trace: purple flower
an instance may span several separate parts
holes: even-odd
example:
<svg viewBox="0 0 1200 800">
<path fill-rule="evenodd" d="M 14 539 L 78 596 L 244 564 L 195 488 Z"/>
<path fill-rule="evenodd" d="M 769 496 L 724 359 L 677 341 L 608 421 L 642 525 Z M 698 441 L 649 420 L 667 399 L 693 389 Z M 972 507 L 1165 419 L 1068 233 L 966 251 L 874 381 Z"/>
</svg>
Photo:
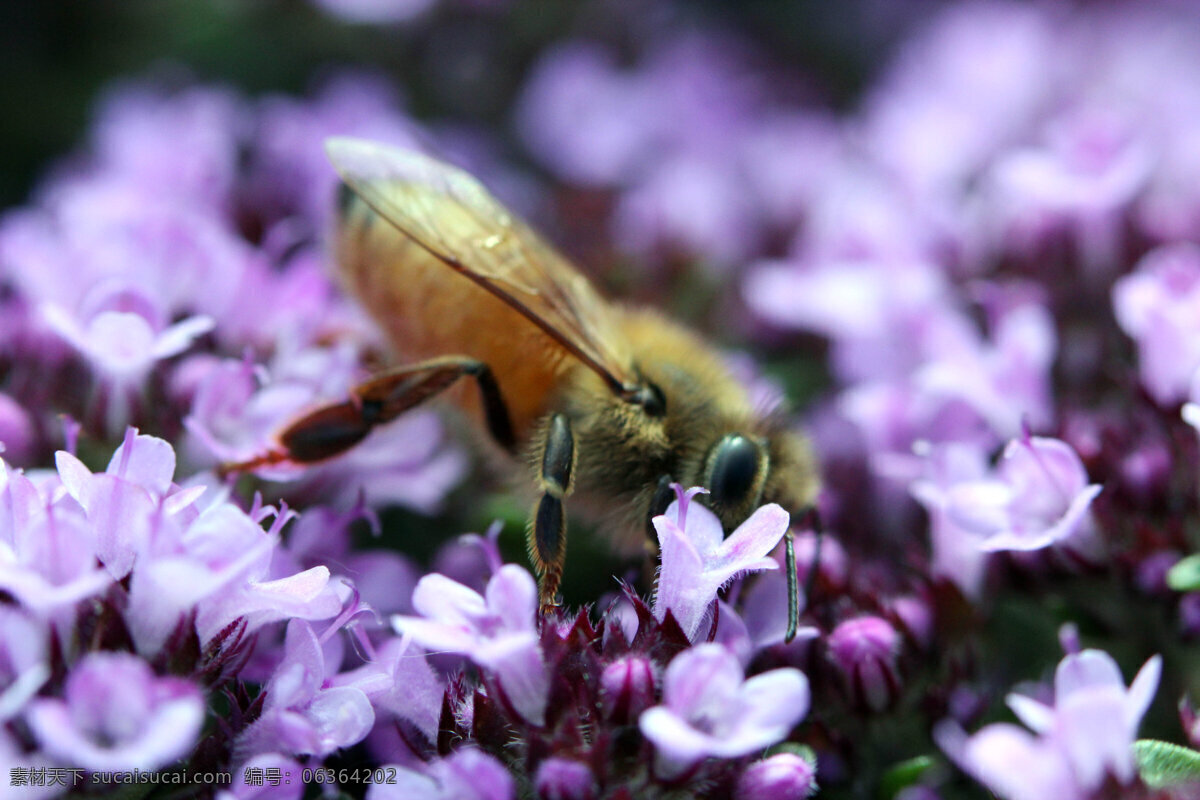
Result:
<svg viewBox="0 0 1200 800">
<path fill-rule="evenodd" d="M 745 178 L 729 163 L 708 158 L 681 155 L 659 162 L 648 178 L 621 198 L 614 215 L 614 240 L 624 251 L 651 262 L 668 260 L 681 254 L 699 258 L 706 264 L 725 268 L 740 263 L 754 254 L 761 236 L 757 208 L 745 190 Z"/>
<path fill-rule="evenodd" d="M 141 385 L 150 371 L 158 361 L 177 355 L 190 347 L 195 339 L 213 329 L 214 321 L 208 316 L 192 316 L 166 327 L 159 327 L 156 320 L 134 310 L 110 309 L 101 310 L 86 319 L 72 317 L 56 306 L 46 306 L 43 312 L 49 325 L 84 356 L 105 382 L 111 384 L 114 393 L 109 397 L 108 427 L 113 430 L 128 420 L 124 404 L 127 395 Z"/>
<path fill-rule="evenodd" d="M 864 126 L 868 145 L 888 170 L 896 172 L 923 197 L 936 196 L 963 184 L 1002 147 L 1023 133 L 1046 101 L 1052 85 L 1046 79 L 1046 63 L 1056 63 L 1055 48 L 1061 44 L 1054 16 L 1037 7 L 1006 3 L 971 3 L 951 7 L 905 44 L 896 62 L 868 98 Z"/>
<path fill-rule="evenodd" d="M 0 586 L 26 608 L 47 619 L 70 618 L 78 601 L 98 594 L 110 585 L 112 579 L 105 571 L 96 567 L 93 533 L 78 505 L 56 491 L 56 482 L 49 478 L 40 486 L 21 473 L 12 469 L 0 458 Z"/>
<path fill-rule="evenodd" d="M 789 514 L 776 504 L 761 507 L 726 538 L 718 519 L 711 511 L 690 501 L 704 489 L 696 488 L 685 491 L 676 486 L 678 499 L 672 503 L 665 514 L 654 519 L 661 550 L 661 568 L 656 587 L 654 614 L 661 622 L 669 610 L 690 640 L 695 640 L 720 588 L 742 574 L 754 571 L 778 569 L 779 565 L 768 555 L 781 540 L 790 523 Z"/>
<path fill-rule="evenodd" d="M 1007 723 L 991 724 L 970 738 L 953 722 L 943 722 L 934 733 L 940 745 L 960 767 L 1007 800 L 1031 800 L 1090 797 L 1109 777 L 1126 786 L 1136 778 L 1133 749 L 1137 729 L 1156 691 L 1161 671 L 1161 658 L 1155 655 L 1144 665 L 1127 690 L 1115 660 L 1100 650 L 1087 650 L 1067 655 L 1056 670 L 1053 707 L 1026 696 L 1011 694 L 1007 699 L 1012 710 L 1034 733 Z"/>
<path fill-rule="evenodd" d="M 840 623 L 829 635 L 826 642 L 830 658 L 840 671 L 844 689 L 856 705 L 875 712 L 883 711 L 897 698 L 900 688 L 898 665 L 901 643 L 900 635 L 892 625 L 882 618 L 874 616 L 863 616 Z"/>
<path fill-rule="evenodd" d="M 157 513 L 167 511 L 166 496 L 171 489 L 175 466 L 175 453 L 169 443 L 157 437 L 138 435 L 136 429 L 128 428 L 124 441 L 114 453 L 104 473 L 94 474 L 73 454 L 61 450 L 56 455 L 59 476 L 65 489 L 83 509 L 94 532 L 94 553 L 115 580 L 129 575 L 138 554 L 148 549 Z M 170 507 L 170 511 L 183 512 L 196 498 L 195 493 L 177 493 Z"/>
<path fill-rule="evenodd" d="M 1008 443 L 995 470 L 985 477 L 967 475 L 963 480 L 941 488 L 923 480 L 913 485 L 913 492 L 926 506 L 944 511 L 949 521 L 959 529 L 977 537 L 980 547 L 986 551 L 1014 550 L 1026 551 L 1069 542 L 1078 554 L 1091 555 L 1095 546 L 1089 508 L 1102 487 L 1087 483 L 1087 474 L 1077 454 L 1068 444 L 1056 439 L 1027 436 Z"/>
<path fill-rule="evenodd" d="M 987 480 L 988 466 L 985 450 L 976 444 L 948 443 L 926 448 L 925 475 L 910 486 L 912 494 L 925 508 L 930 518 L 930 535 L 932 555 L 931 572 L 932 576 L 950 579 L 969 598 L 977 599 L 981 591 L 987 554 L 979 545 L 978 537 L 972 532 L 963 528 L 950 513 L 956 486 Z"/>
<path fill-rule="evenodd" d="M 309 624 L 302 620 L 292 620 L 288 626 L 284 657 L 266 687 L 266 698 L 261 717 L 244 731 L 237 744 L 237 750 L 243 757 L 278 750 L 293 754 L 327 755 L 340 748 L 355 744 L 367 736 L 375 721 L 374 711 L 366 693 L 351 681 L 341 684 L 329 680 L 337 665 L 328 665 L 319 640 Z"/>
<path fill-rule="evenodd" d="M 682 256 L 722 267 L 737 263 L 755 253 L 761 243 L 766 209 L 754 190 L 763 185 L 761 163 L 753 176 L 732 143 L 748 140 L 762 99 L 758 77 L 749 69 L 746 49 L 732 39 L 711 33 L 690 32 L 655 44 L 634 67 L 622 69 L 613 54 L 591 43 L 569 42 L 552 50 L 536 65 L 518 107 L 518 124 L 530 152 L 561 175 L 585 185 L 614 187 L 622 191 L 612 218 L 613 238 L 621 248 L 658 263 Z"/>
<path fill-rule="evenodd" d="M 489 581 L 484 595 L 437 573 L 422 577 L 413 593 L 413 607 L 420 616 L 393 616 L 392 621 L 397 631 L 429 650 L 462 653 L 495 675 L 504 694 L 518 714 L 534 725 L 544 724 L 549 688 L 549 679 L 539 643 L 535 618 L 537 610 L 537 587 L 531 575 L 521 567 L 510 564 L 501 568 Z"/>
<path fill-rule="evenodd" d="M 817 791 L 816 766 L 795 753 L 783 752 L 754 763 L 747 767 L 738 780 L 735 796 L 736 800 L 805 800 Z"/>
<path fill-rule="evenodd" d="M 131 428 L 104 473 L 93 474 L 73 455 L 60 451 L 57 458 L 63 486 L 83 510 L 92 540 L 88 549 L 75 551 L 96 556 L 114 580 L 130 575 L 128 624 L 141 652 L 155 653 L 185 614 L 195 611 L 197 634 L 204 643 L 236 619 L 244 620 L 246 634 L 268 622 L 294 616 L 313 619 L 333 617 L 342 607 L 337 584 L 330 582 L 329 568 L 322 566 L 268 580 L 272 554 L 279 541 L 279 529 L 290 515 L 278 516 L 275 530 L 264 531 L 258 521 L 275 511 L 268 508 L 255 520 L 219 495 L 204 507 L 197 504 L 206 487 L 183 489 L 172 483 L 176 457 L 169 443 L 151 436 L 137 436 Z"/>
<path fill-rule="evenodd" d="M 1139 375 L 1143 385 L 1161 405 L 1171 406 L 1187 397 L 1195 373 L 1200 364 L 1200 248 L 1190 243 L 1180 243 L 1160 247 L 1143 257 L 1133 273 L 1118 280 L 1112 290 L 1114 310 L 1121 328 L 1137 342 Z"/>
<path fill-rule="evenodd" d="M 1072 108 L 1046 124 L 1045 142 L 1036 147 L 1011 150 L 1000 157 L 991 169 L 990 181 L 993 194 L 989 199 L 992 221 L 1006 247 L 1036 255 L 1040 246 L 1064 229 L 1079 244 L 1082 266 L 1110 270 L 1120 257 L 1120 213 L 1144 187 L 1154 166 L 1154 154 L 1137 119 L 1128 116 L 1129 109 L 1086 107 Z"/>
<path fill-rule="evenodd" d="M 0 607 L 0 722 L 5 722 L 17 716 L 51 676 L 47 656 L 50 633 L 48 625 L 11 606 Z"/>
<path fill-rule="evenodd" d="M 354 686 L 362 690 L 377 711 L 385 711 L 397 718 L 406 720 L 431 742 L 436 742 L 443 703 L 445 687 L 421 653 L 413 651 L 405 639 L 391 638 L 374 653 L 370 662 L 357 670 L 338 674 L 329 683 L 334 686 Z"/>
<path fill-rule="evenodd" d="M 27 713 L 27 720 L 45 751 L 64 763 L 90 770 L 158 770 L 188 754 L 194 745 L 205 716 L 204 698 L 194 683 L 173 677 L 157 677 L 147 663 L 132 655 L 120 653 L 91 653 L 84 657 L 68 674 L 63 699 L 49 698 L 34 700 Z"/>
<path fill-rule="evenodd" d="M 110 313 L 136 314 L 155 337 L 163 335 L 173 319 L 194 314 L 221 322 L 236 296 L 246 271 L 266 266 L 256 262 L 254 251 L 214 209 L 202 207 L 184 197 L 161 198 L 122 176 L 99 172 L 56 185 L 41 208 L 20 211 L 6 217 L 0 227 L 0 250 L 12 279 L 33 306 L 49 311 L 51 322 L 79 347 L 90 343 L 78 340 L 78 332 L 94 326 L 103 333 L 114 326 Z M 101 369 L 110 364 L 102 351 L 83 351 L 94 354 Z M 111 359 L 111 368 L 128 367 L 128 360 Z M 124 317 L 116 321 L 132 326 Z M 168 338 L 161 347 L 173 344 Z"/>
<path fill-rule="evenodd" d="M 807 678 L 795 668 L 780 668 L 746 679 L 736 657 L 720 644 L 708 643 L 695 646 L 675 657 L 668 666 L 664 678 L 663 703 L 644 712 L 639 719 L 640 730 L 656 746 L 658 771 L 665 775 L 681 773 L 708 756 L 731 758 L 749 754 L 782 740 L 808 711 L 810 697 Z"/>
<path fill-rule="evenodd" d="M 843 381 L 852 382 L 905 376 L 922 363 L 926 355 L 948 339 L 962 336 L 964 324 L 954 316 L 947 281 L 934 265 L 909 258 L 850 258 L 825 257 L 812 263 L 780 262 L 765 263 L 749 272 L 743 293 L 751 307 L 774 324 L 823 334 L 834 342 L 832 358 L 836 372 Z"/>
<path fill-rule="evenodd" d="M 849 385 L 838 401 L 841 412 L 858 425 L 875 457 L 905 458 L 917 439 L 936 441 L 974 439 L 988 443 L 1019 433 L 1024 418 L 1040 425 L 1051 421 L 1050 370 L 1057 348 L 1053 319 L 1042 303 L 1026 296 L 1018 302 L 996 302 L 1012 294 L 993 287 L 986 308 L 989 313 L 989 336 L 981 336 L 939 269 L 924 260 L 890 254 L 875 258 L 813 257 L 810 262 L 764 264 L 749 274 L 744 291 L 748 303 L 771 322 L 817 332 L 832 338 L 834 371 Z"/>
<path fill-rule="evenodd" d="M 484 534 L 464 534 L 440 547 L 434 558 L 432 571 L 442 574 L 458 582 L 482 592 L 490 578 L 498 572 L 503 564 L 498 544 L 499 535 L 504 525 L 497 519 L 492 523 Z"/>
<path fill-rule="evenodd" d="M 345 72 L 334 75 L 320 86 L 314 99 L 304 101 L 282 96 L 268 97 L 258 105 L 256 146 L 251 156 L 249 188 L 257 209 L 270 221 L 298 217 L 310 236 L 322 230 L 331 222 L 332 205 L 337 179 L 324 152 L 323 141 L 333 135 L 352 135 L 400 146 L 419 147 L 419 131 L 403 111 L 393 85 L 379 76 Z M 356 0 L 360 3 L 390 0 Z"/>
<path fill-rule="evenodd" d="M 201 208 L 225 211 L 234 185 L 238 156 L 238 140 L 247 123 L 246 111 L 234 93 L 219 88 L 191 87 L 172 94 L 146 85 L 127 84 L 110 91 L 105 98 L 94 126 L 92 138 L 97 161 L 108 173 L 120 175 L 151 196 L 158 196 L 175 201 L 182 199 Z"/>
<path fill-rule="evenodd" d="M 985 340 L 964 331 L 941 342 L 914 375 L 916 386 L 923 397 L 941 399 L 942 408 L 959 401 L 977 414 L 998 437 L 1016 436 L 1024 425 L 1046 425 L 1052 418 L 1049 383 L 1050 370 L 1057 352 L 1057 341 L 1051 312 L 1039 302 L 1027 300 L 1010 304 L 995 303 L 993 308 L 986 308 L 990 316 L 991 340 Z"/>
</svg>

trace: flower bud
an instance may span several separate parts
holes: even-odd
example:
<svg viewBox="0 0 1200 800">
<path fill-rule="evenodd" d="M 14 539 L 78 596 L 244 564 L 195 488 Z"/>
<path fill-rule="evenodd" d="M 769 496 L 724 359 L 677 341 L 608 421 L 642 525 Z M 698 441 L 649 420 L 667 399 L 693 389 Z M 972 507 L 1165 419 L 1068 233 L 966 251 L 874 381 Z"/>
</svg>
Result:
<svg viewBox="0 0 1200 800">
<path fill-rule="evenodd" d="M 1147 595 L 1169 596 L 1171 591 L 1167 583 L 1167 575 L 1171 568 L 1180 560 L 1181 556 L 1179 552 L 1172 550 L 1159 550 L 1150 553 L 1141 558 L 1134 571 L 1134 580 L 1138 588 Z"/>
<path fill-rule="evenodd" d="M 646 657 L 629 655 L 621 658 L 606 667 L 601 676 L 601 704 L 606 718 L 620 724 L 634 720 L 646 709 L 655 704 L 655 677 L 653 665 Z"/>
<path fill-rule="evenodd" d="M 795 753 L 783 752 L 750 765 L 739 777 L 735 796 L 737 800 L 802 800 L 812 795 L 817 788 L 815 766 Z"/>
<path fill-rule="evenodd" d="M 1187 639 L 1192 640 L 1200 638 L 1200 593 L 1194 592 L 1189 592 L 1180 599 L 1178 606 L 1179 627 L 1183 636 Z"/>
<path fill-rule="evenodd" d="M 899 691 L 899 680 L 897 660 L 900 646 L 900 636 L 890 623 L 876 616 L 865 616 L 843 622 L 828 636 L 827 643 L 831 659 L 840 670 L 848 697 L 859 707 L 872 711 L 882 711 L 894 701 Z"/>
<path fill-rule="evenodd" d="M 1138 447 L 1123 457 L 1120 464 L 1120 474 L 1122 485 L 1138 502 L 1149 502 L 1164 489 L 1170 479 L 1172 464 L 1171 454 L 1166 447 L 1158 443 L 1151 443 Z"/>
<path fill-rule="evenodd" d="M 596 783 L 590 768 L 581 762 L 565 758 L 551 757 L 542 763 L 538 769 L 535 784 L 538 797 L 544 800 L 593 800 L 596 795 Z"/>
</svg>

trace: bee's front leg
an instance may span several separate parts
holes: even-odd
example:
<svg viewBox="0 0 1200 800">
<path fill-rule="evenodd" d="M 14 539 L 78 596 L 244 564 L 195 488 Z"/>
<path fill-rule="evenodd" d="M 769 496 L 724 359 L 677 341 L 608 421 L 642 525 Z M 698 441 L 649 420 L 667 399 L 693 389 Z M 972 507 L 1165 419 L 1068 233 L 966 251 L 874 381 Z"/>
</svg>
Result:
<svg viewBox="0 0 1200 800">
<path fill-rule="evenodd" d="M 569 420 L 564 414 L 556 413 L 550 417 L 541 438 L 541 454 L 538 482 L 543 494 L 537 503 L 528 533 L 528 546 L 531 560 L 539 576 L 541 609 L 545 612 L 561 604 L 559 589 L 565 557 L 566 531 L 565 498 L 572 492 L 575 467 L 577 459 L 574 436 Z"/>
</svg>

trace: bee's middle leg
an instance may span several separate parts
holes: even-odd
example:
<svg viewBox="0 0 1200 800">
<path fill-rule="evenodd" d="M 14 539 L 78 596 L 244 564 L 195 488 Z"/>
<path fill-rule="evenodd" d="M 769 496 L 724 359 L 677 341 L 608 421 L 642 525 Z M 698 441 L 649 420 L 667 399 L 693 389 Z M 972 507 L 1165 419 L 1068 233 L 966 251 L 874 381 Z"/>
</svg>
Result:
<svg viewBox="0 0 1200 800">
<path fill-rule="evenodd" d="M 531 559 L 539 576 L 539 595 L 543 612 L 562 604 L 559 591 L 565 557 L 566 535 L 566 518 L 564 500 L 572 491 L 577 458 L 573 431 L 567 417 L 559 412 L 549 418 L 542 440 L 540 468 L 538 472 L 538 482 L 543 494 L 537 503 L 528 534 L 528 546 Z"/>
</svg>

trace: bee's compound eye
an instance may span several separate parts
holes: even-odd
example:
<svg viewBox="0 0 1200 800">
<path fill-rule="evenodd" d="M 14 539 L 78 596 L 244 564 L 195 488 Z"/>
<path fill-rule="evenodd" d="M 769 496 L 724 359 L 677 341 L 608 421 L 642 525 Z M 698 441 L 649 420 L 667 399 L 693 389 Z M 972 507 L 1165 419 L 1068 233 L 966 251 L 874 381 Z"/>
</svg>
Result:
<svg viewBox="0 0 1200 800">
<path fill-rule="evenodd" d="M 666 413 L 666 398 L 660 387 L 652 382 L 648 382 L 644 385 L 636 388 L 631 397 L 631 402 L 641 407 L 647 415 L 653 418 L 662 418 Z"/>
<path fill-rule="evenodd" d="M 709 488 L 713 504 L 720 508 L 729 508 L 745 503 L 759 484 L 760 448 L 755 442 L 739 434 L 730 434 L 721 439 L 716 446 L 710 459 Z"/>
</svg>

